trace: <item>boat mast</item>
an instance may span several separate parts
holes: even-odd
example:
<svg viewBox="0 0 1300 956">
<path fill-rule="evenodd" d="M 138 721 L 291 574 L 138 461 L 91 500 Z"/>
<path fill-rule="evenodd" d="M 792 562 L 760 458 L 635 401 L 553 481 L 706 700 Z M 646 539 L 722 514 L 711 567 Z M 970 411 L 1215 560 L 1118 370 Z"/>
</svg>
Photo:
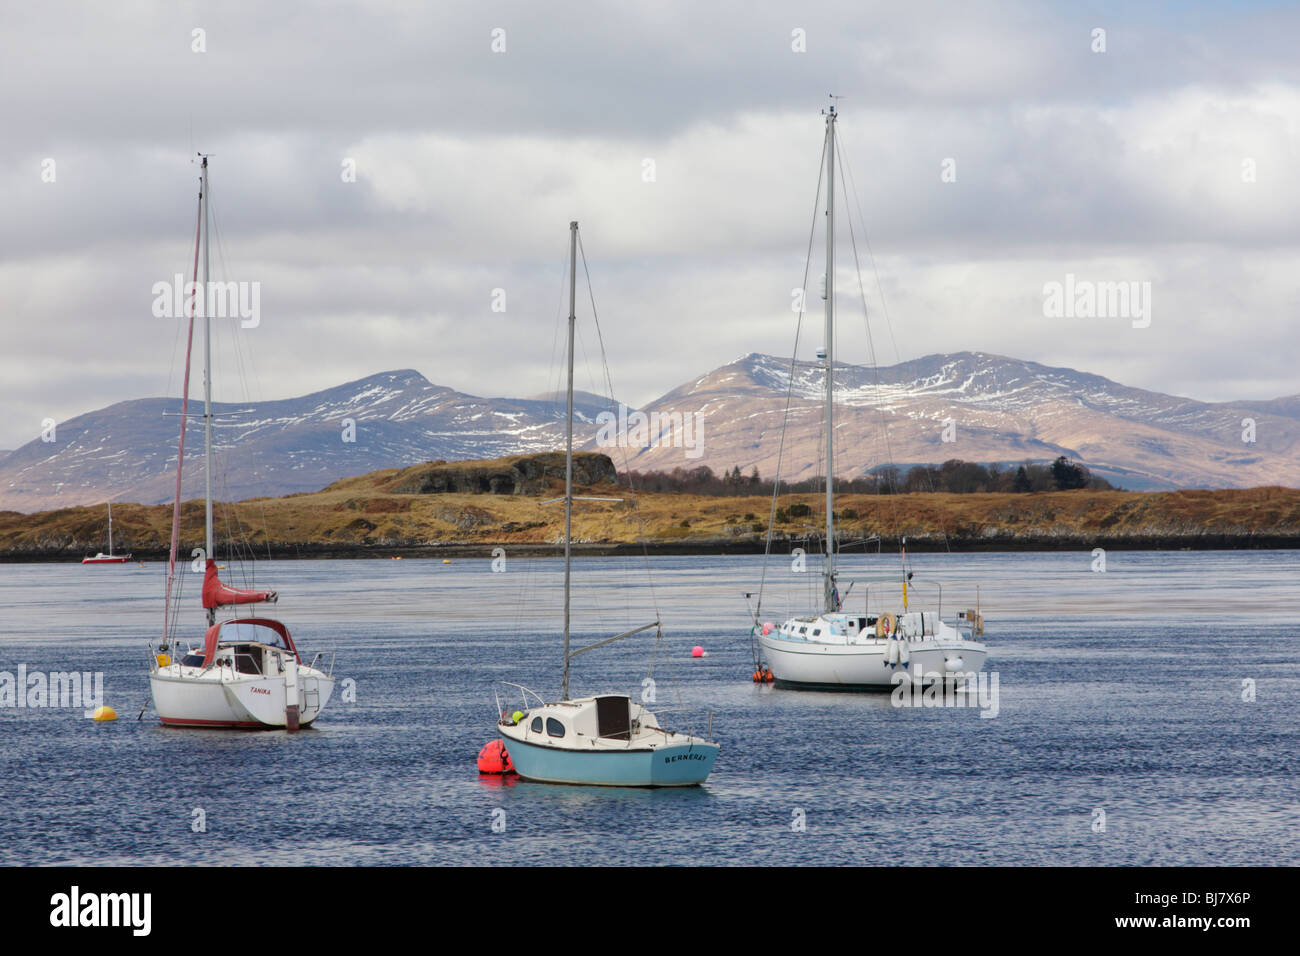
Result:
<svg viewBox="0 0 1300 956">
<path fill-rule="evenodd" d="M 108 502 L 108 556 L 113 557 L 112 532 L 112 525 L 111 502 Z"/>
<path fill-rule="evenodd" d="M 834 456 L 833 451 L 833 355 L 834 331 L 834 175 L 836 110 L 833 102 L 826 113 L 827 175 L 825 306 L 825 381 L 826 385 L 825 434 L 826 483 L 825 488 L 826 540 L 826 557 L 824 581 L 824 607 L 827 612 L 835 611 L 835 537 L 833 503 Z"/>
<path fill-rule="evenodd" d="M 215 560 L 213 544 L 212 459 L 211 359 L 211 327 L 208 296 L 210 263 L 209 214 L 210 199 L 208 181 L 208 156 L 203 156 L 202 163 L 203 232 L 203 280 L 201 289 L 204 324 L 204 349 L 205 355 L 204 372 L 205 510 L 205 560 Z M 208 609 L 208 625 L 215 623 L 215 609 Z"/>
<path fill-rule="evenodd" d="M 570 306 L 568 321 L 567 423 L 565 487 L 564 594 L 564 654 L 562 692 L 561 700 L 569 699 L 570 631 L 571 524 L 572 510 L 573 436 L 574 353 L 576 314 L 576 281 L 577 221 L 571 221 Z"/>
</svg>

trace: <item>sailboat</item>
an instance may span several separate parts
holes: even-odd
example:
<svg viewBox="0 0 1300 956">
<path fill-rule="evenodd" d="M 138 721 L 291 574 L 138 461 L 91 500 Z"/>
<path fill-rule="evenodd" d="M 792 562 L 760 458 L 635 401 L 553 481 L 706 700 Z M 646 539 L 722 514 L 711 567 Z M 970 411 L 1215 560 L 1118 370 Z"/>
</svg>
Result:
<svg viewBox="0 0 1300 956">
<path fill-rule="evenodd" d="M 220 580 L 214 555 L 212 478 L 211 313 L 207 296 L 209 285 L 208 225 L 208 157 L 203 156 L 194 267 L 196 279 L 200 244 L 203 252 L 203 283 L 198 287 L 203 303 L 204 337 L 205 540 L 202 603 L 208 623 L 202 641 L 180 649 L 172 605 L 176 571 L 182 483 L 194 328 L 193 297 L 190 304 L 180 429 L 162 637 L 154 653 L 149 674 L 153 703 L 164 726 L 265 729 L 284 728 L 291 732 L 311 725 L 328 702 L 334 687 L 333 675 L 315 667 L 320 657 L 305 665 L 286 625 L 267 617 L 236 618 L 218 622 L 217 612 L 224 607 L 277 601 L 277 591 L 232 588 Z"/>
<path fill-rule="evenodd" d="M 112 540 L 112 523 L 111 502 L 107 503 L 108 511 L 108 553 L 99 552 L 93 557 L 84 557 L 81 564 L 117 564 L 129 562 L 132 557 L 130 553 L 123 555 L 114 555 Z"/>
<path fill-rule="evenodd" d="M 635 787 L 682 787 L 702 784 L 710 774 L 721 747 L 715 742 L 662 728 L 653 712 L 625 694 L 604 694 L 574 699 L 569 694 L 570 663 L 575 656 L 619 639 L 662 627 L 659 619 L 576 650 L 570 651 L 570 621 L 572 514 L 573 496 L 574 349 L 576 314 L 575 292 L 578 222 L 570 222 L 570 310 L 568 320 L 568 364 L 564 560 L 563 673 L 561 699 L 551 703 L 522 685 L 505 682 L 525 695 L 522 709 L 501 716 L 497 729 L 517 773 L 526 780 L 551 783 Z"/>
<path fill-rule="evenodd" d="M 837 111 L 833 103 L 825 113 L 826 198 L 825 347 L 817 353 L 824 364 L 825 386 L 825 552 L 821 608 L 809 614 L 789 618 L 780 625 L 761 621 L 761 592 L 751 631 L 768 666 L 759 661 L 754 680 L 764 679 L 769 672 L 777 685 L 813 688 L 890 688 L 906 680 L 918 684 L 967 680 L 984 667 L 987 647 L 975 638 L 983 635 L 983 619 L 977 608 L 961 611 L 953 623 L 941 620 L 939 611 L 913 609 L 908 595 L 913 573 L 908 569 L 905 538 L 901 543 L 902 568 L 900 597 L 892 610 L 872 607 L 873 588 L 866 582 L 861 611 L 846 608 L 838 586 L 860 583 L 838 577 L 834 501 L 834 245 L 834 208 Z"/>
</svg>

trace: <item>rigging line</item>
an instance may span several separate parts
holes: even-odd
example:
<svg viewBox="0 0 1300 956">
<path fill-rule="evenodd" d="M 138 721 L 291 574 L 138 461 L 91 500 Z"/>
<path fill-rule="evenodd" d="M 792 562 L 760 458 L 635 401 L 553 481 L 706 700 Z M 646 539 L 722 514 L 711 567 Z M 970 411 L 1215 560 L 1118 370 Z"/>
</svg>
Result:
<svg viewBox="0 0 1300 956">
<path fill-rule="evenodd" d="M 254 393 L 250 388 L 250 381 L 257 394 L 262 394 L 253 351 L 250 347 L 246 352 L 239 347 L 244 344 L 242 337 L 237 334 L 238 327 L 242 329 L 242 325 L 232 327 L 231 338 L 240 387 L 241 397 L 244 402 L 250 402 Z M 234 272 L 229 266 L 225 252 L 221 229 L 216 213 L 209 208 L 212 219 L 212 228 L 216 234 L 219 264 L 222 276 L 230 276 Z"/>
<path fill-rule="evenodd" d="M 188 316 L 187 347 L 182 400 L 179 421 L 179 436 L 172 523 L 170 531 L 168 568 L 164 589 L 164 619 L 163 642 L 165 643 L 170 632 L 168 616 L 171 610 L 171 594 L 174 581 L 181 509 L 185 438 L 188 425 L 188 395 L 194 324 L 193 307 L 191 303 Z M 193 269 L 194 276 L 197 281 L 199 250 L 205 198 L 200 186 L 196 224 Z"/>
<path fill-rule="evenodd" d="M 621 446 L 621 456 L 623 460 L 623 474 L 631 500 L 630 506 L 642 550 L 642 562 L 645 572 L 646 585 L 656 618 L 662 620 L 658 599 L 658 594 L 651 571 L 645 522 L 645 517 L 639 506 L 639 499 L 630 463 L 627 442 Z M 596 328 L 605 380 L 605 390 L 610 400 L 617 403 L 616 393 L 600 324 L 582 238 L 579 228 L 577 239 L 588 289 L 594 324 Z M 662 624 L 653 647 L 647 671 L 652 675 L 661 649 Z M 680 692 L 669 663 L 669 676 L 680 703 Z M 629 600 L 631 591 L 628 587 Z"/>
<path fill-rule="evenodd" d="M 895 360 L 901 364 L 901 356 L 898 352 L 897 344 L 893 336 L 892 323 L 889 319 L 883 286 L 870 244 L 860 204 L 854 186 L 854 197 L 867 249 L 876 280 L 877 290 L 881 298 L 882 308 L 895 352 Z M 854 234 L 851 215 L 849 221 L 851 238 L 853 242 L 854 256 L 858 277 L 860 293 L 864 309 L 864 325 L 866 329 L 878 396 L 881 392 L 878 364 L 871 336 L 865 292 Z M 888 460 L 893 464 L 893 453 L 889 438 L 888 427 L 885 421 L 882 406 L 878 404 L 878 409 L 881 415 L 882 431 Z M 929 492 L 934 493 L 936 489 L 929 470 L 925 469 L 922 474 Z M 941 526 L 940 530 L 944 541 L 946 551 L 951 554 L 951 545 L 946 530 Z M 895 520 L 895 528 L 898 529 L 898 504 L 895 496 L 891 496 Z M 841 151 L 840 155 L 842 167 L 848 168 Z M 852 184 L 852 175 L 850 170 L 849 179 Z M 837 143 L 837 150 L 843 149 Z"/>
<path fill-rule="evenodd" d="M 790 372 L 788 378 L 786 401 L 779 444 L 763 561 L 761 565 L 759 590 L 754 612 L 755 625 L 760 622 L 764 589 L 772 543 L 775 518 L 779 496 L 781 468 L 783 462 L 786 433 L 791 405 L 802 325 L 806 310 L 809 272 L 811 267 L 812 247 L 816 232 L 816 225 L 825 165 L 827 141 L 824 137 L 822 154 L 818 164 L 818 177 L 802 282 L 801 306 L 797 321 L 794 348 L 792 352 Z"/>
<path fill-rule="evenodd" d="M 879 364 L 870 325 L 869 310 L 867 304 L 852 216 L 850 214 L 848 221 L 860 296 L 864 311 L 864 328 L 868 345 L 868 354 L 871 362 L 876 396 L 876 410 L 879 416 L 882 441 L 885 447 L 886 459 L 892 465 L 894 458 L 889 435 L 888 423 L 885 416 L 883 389 L 880 381 Z M 892 495 L 890 501 L 895 531 L 899 528 L 899 509 L 896 495 Z M 854 197 L 864 234 L 864 244 L 868 243 L 865 225 L 855 192 Z M 883 291 L 877 270 L 877 288 L 882 298 L 882 307 L 884 302 Z M 842 168 L 849 169 L 841 151 L 840 157 Z M 892 329 L 886 314 L 886 320 L 892 338 Z M 848 177 L 852 186 L 852 175 L 850 170 Z M 879 480 L 876 481 L 877 492 L 879 492 Z"/>
<path fill-rule="evenodd" d="M 223 514 L 227 530 L 227 541 L 239 565 L 239 571 L 245 587 L 254 588 L 256 572 L 253 562 L 253 544 L 238 515 L 229 486 L 229 470 L 233 449 L 227 449 L 221 454 L 222 470 L 222 481 L 228 501 L 223 505 Z M 238 392 L 243 404 L 253 405 L 253 393 L 262 394 L 253 349 L 243 347 L 247 344 L 239 333 L 242 323 L 238 327 L 232 323 L 229 332 L 231 351 L 239 384 Z M 232 273 L 226 256 L 219 219 L 209 200 L 209 211 L 218 246 L 218 261 L 221 275 L 228 276 Z M 263 496 L 259 505 L 266 544 L 268 562 L 271 557 L 265 501 Z M 239 533 L 238 539 L 231 533 L 230 524 L 232 510 Z"/>
<path fill-rule="evenodd" d="M 608 396 L 611 401 L 617 402 L 602 331 L 599 321 L 597 308 L 594 297 L 594 288 L 591 282 L 580 228 L 577 237 L 579 250 L 587 283 L 594 324 L 596 328 Z M 655 584 L 651 575 L 647 541 L 643 533 L 641 540 L 647 584 L 656 618 L 661 618 Z M 629 491 L 632 496 L 632 507 L 640 518 L 635 486 L 631 474 L 627 443 L 622 445 L 622 455 Z M 644 531 L 644 525 L 639 522 L 639 527 Z"/>
<path fill-rule="evenodd" d="M 559 293 L 553 326 L 552 347 L 549 366 L 544 381 L 547 387 L 545 392 L 546 398 L 552 408 L 558 405 L 562 372 L 557 356 L 561 329 L 564 321 L 564 306 L 566 297 L 568 273 L 568 242 L 566 237 L 558 271 L 560 275 Z M 515 605 L 513 632 L 517 638 L 522 635 L 524 619 L 534 610 L 536 602 L 528 599 L 540 590 L 539 581 L 542 574 L 536 565 L 541 559 L 530 554 L 525 560 L 524 573 L 519 577 Z M 541 518 L 545 519 L 545 506 L 539 506 Z"/>
<path fill-rule="evenodd" d="M 882 309 L 890 339 L 894 349 L 895 361 L 901 364 L 901 357 L 893 331 L 892 320 L 890 316 L 878 267 L 866 228 L 855 180 L 851 168 L 843 159 L 842 135 L 837 142 L 842 168 L 846 170 L 850 188 L 854 199 L 854 205 L 863 228 L 865 246 L 873 269 L 878 293 L 881 299 Z M 853 221 L 850 216 L 850 228 Z M 848 195 L 846 194 L 845 199 L 847 204 Z"/>
<path fill-rule="evenodd" d="M 565 241 L 560 272 L 561 276 L 559 295 L 553 328 L 553 337 L 550 364 L 546 382 L 551 386 L 549 395 L 553 405 L 557 402 L 560 389 L 559 385 L 563 374 L 557 359 L 557 355 L 562 324 L 565 320 L 564 313 L 564 303 L 567 286 L 567 278 L 568 242 Z"/>
</svg>

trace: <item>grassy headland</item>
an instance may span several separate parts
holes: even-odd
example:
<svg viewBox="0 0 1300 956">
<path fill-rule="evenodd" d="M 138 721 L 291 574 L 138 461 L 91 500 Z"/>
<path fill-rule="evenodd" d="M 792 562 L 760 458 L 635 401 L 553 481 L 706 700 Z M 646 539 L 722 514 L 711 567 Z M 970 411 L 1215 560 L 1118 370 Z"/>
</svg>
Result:
<svg viewBox="0 0 1300 956">
<path fill-rule="evenodd" d="M 545 453 L 483 462 L 429 463 L 341 480 L 317 492 L 218 505 L 216 523 L 219 539 L 242 538 L 255 554 L 290 557 L 488 554 L 493 546 L 544 552 L 555 551 L 563 536 L 563 504 L 542 502 L 563 492 L 563 456 Z M 914 550 L 1046 550 L 1300 547 L 1300 489 L 1266 488 L 1140 492 L 1086 489 L 1032 493 L 984 493 L 836 494 L 837 523 L 846 545 L 880 535 L 885 550 L 896 550 L 900 533 Z M 772 506 L 771 497 L 644 493 L 629 497 L 605 455 L 577 455 L 576 476 L 582 494 L 623 499 L 575 503 L 574 539 L 584 553 L 637 552 L 643 542 L 660 553 L 743 553 L 763 550 Z M 71 560 L 103 549 L 106 530 L 103 508 L 95 505 L 28 514 L 0 511 L 0 561 Z M 169 544 L 172 507 L 114 502 L 114 550 L 148 560 L 165 557 Z M 783 551 L 818 534 L 823 523 L 819 494 L 781 495 L 773 547 Z M 182 505 L 182 556 L 202 542 L 203 502 L 187 501 Z"/>
</svg>

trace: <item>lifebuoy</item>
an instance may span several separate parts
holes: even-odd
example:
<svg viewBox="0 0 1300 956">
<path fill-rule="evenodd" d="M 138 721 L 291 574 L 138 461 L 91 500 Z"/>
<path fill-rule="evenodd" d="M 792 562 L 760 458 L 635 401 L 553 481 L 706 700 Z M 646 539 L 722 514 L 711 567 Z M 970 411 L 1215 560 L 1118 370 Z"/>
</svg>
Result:
<svg viewBox="0 0 1300 956">
<path fill-rule="evenodd" d="M 896 627 L 896 620 L 894 615 L 888 612 L 884 612 L 877 618 L 876 631 L 877 637 L 886 638 L 892 635 Z"/>
</svg>

